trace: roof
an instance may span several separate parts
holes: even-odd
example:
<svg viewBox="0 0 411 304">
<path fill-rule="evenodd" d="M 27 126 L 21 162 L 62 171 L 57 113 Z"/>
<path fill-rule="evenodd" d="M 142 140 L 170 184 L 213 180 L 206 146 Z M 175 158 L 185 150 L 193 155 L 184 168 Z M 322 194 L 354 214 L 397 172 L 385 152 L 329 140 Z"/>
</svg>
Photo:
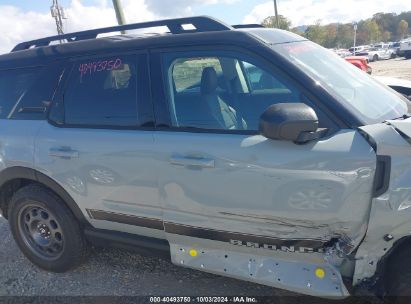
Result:
<svg viewBox="0 0 411 304">
<path fill-rule="evenodd" d="M 304 39 L 299 36 L 285 31 L 274 29 L 266 29 L 257 24 L 231 26 L 210 17 L 201 16 L 195 17 L 164 20 L 97 29 L 44 38 L 20 43 L 10 53 L 0 56 L 0 67 L 4 69 L 18 66 L 39 65 L 54 59 L 95 54 L 102 52 L 111 52 L 159 47 L 165 47 L 175 45 L 183 46 L 209 43 L 218 44 L 237 43 L 241 44 L 255 42 L 255 38 L 269 44 L 281 43 Z M 122 31 L 151 29 L 160 26 L 167 27 L 169 31 L 163 34 L 156 33 L 146 34 L 129 34 L 98 38 L 99 35 Z M 66 43 L 56 44 L 61 41 Z"/>
</svg>

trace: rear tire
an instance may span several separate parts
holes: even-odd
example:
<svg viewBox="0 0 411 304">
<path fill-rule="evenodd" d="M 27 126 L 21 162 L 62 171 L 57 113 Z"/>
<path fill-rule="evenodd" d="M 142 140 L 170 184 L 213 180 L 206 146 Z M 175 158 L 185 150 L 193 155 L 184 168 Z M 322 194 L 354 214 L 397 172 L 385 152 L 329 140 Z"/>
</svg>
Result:
<svg viewBox="0 0 411 304">
<path fill-rule="evenodd" d="M 379 59 L 378 55 L 374 55 L 373 58 L 374 63 L 375 62 L 379 60 Z"/>
<path fill-rule="evenodd" d="M 54 193 L 48 189 L 38 184 L 33 184 L 22 188 L 15 193 L 10 204 L 9 209 L 8 216 L 10 228 L 16 242 L 23 254 L 35 265 L 45 270 L 55 272 L 64 272 L 74 268 L 81 264 L 87 255 L 88 251 L 88 245 L 77 220 L 61 199 Z"/>
</svg>

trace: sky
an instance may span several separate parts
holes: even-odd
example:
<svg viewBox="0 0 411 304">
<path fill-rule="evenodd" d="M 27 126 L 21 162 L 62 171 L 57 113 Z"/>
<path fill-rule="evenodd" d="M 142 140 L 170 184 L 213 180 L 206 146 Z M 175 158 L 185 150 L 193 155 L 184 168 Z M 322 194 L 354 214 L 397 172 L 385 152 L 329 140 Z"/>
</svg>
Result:
<svg viewBox="0 0 411 304">
<path fill-rule="evenodd" d="M 222 20 L 230 24 L 253 23 L 259 23 L 266 17 L 274 14 L 274 6 L 272 0 L 121 0 L 128 23 L 197 15 L 209 15 Z M 367 18 L 378 12 L 393 12 L 398 13 L 411 10 L 411 0 L 277 0 L 279 13 L 289 18 L 294 26 L 311 24 L 318 20 L 325 24 L 331 22 L 350 22 Z M 15 45 L 20 42 L 56 34 L 56 27 L 49 10 L 52 0 L 0 0 L 0 53 L 8 52 Z M 116 25 L 116 21 L 111 0 L 60 0 L 60 5 L 64 7 L 68 18 L 65 22 L 65 32 L 70 32 L 94 28 Z"/>
</svg>

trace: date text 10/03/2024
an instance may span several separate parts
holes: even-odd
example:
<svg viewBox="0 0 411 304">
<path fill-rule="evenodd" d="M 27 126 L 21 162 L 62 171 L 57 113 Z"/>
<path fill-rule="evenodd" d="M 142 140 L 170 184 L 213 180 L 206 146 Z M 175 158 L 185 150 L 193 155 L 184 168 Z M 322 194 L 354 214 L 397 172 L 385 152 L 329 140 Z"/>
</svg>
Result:
<svg viewBox="0 0 411 304">
<path fill-rule="evenodd" d="M 199 296 L 197 297 L 150 297 L 150 303 L 258 303 L 257 299 L 253 297 L 243 296 L 238 296 L 228 297 L 220 296 L 216 297 L 208 296 L 203 297 Z"/>
</svg>

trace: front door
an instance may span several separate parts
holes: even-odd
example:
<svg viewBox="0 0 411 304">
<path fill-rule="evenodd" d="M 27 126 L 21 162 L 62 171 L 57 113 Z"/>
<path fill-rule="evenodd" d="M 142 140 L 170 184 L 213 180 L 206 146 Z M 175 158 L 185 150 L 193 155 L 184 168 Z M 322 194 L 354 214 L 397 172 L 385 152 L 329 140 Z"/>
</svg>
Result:
<svg viewBox="0 0 411 304">
<path fill-rule="evenodd" d="M 159 172 L 159 188 L 164 211 L 165 230 L 170 243 L 183 244 L 199 244 L 205 248 L 213 244 L 305 252 L 321 251 L 324 246 L 333 239 L 347 239 L 350 246 L 356 246 L 364 236 L 370 203 L 375 163 L 375 152 L 357 131 L 349 129 L 338 129 L 290 79 L 265 63 L 236 50 L 197 50 L 192 52 L 176 52 L 162 56 L 164 76 L 167 90 L 165 99 L 170 113 L 170 127 L 155 132 L 156 152 L 160 161 Z M 301 146 L 287 141 L 274 141 L 259 135 L 258 128 L 259 117 L 270 104 L 304 102 L 315 109 L 320 120 L 320 127 L 329 128 L 328 136 Z"/>
</svg>

